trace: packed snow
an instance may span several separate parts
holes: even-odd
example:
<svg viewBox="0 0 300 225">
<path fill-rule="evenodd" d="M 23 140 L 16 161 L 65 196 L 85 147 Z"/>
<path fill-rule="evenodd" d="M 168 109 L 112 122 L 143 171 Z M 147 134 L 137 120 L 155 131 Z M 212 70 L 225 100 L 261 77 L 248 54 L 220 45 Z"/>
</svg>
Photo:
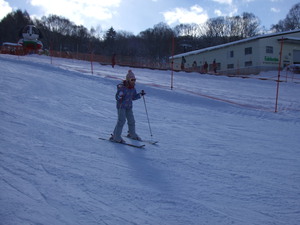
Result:
<svg viewBox="0 0 300 225">
<path fill-rule="evenodd" d="M 173 72 L 173 89 L 170 88 L 172 71 L 163 71 L 143 69 L 104 65 L 71 59 L 62 59 L 36 55 L 22 56 L 0 55 L 0 141 L 1 145 L 0 170 L 0 225 L 99 225 L 129 225 L 133 224 L 190 225 L 236 224 L 251 225 L 300 225 L 300 90 L 299 75 L 283 73 L 279 88 L 278 113 L 274 112 L 277 84 L 274 80 L 277 76 L 276 70 L 247 78 L 232 77 L 180 72 Z M 144 139 L 160 141 L 157 145 L 146 144 L 145 150 L 97 139 L 100 137 L 109 137 L 114 128 L 117 118 L 115 99 L 116 86 L 125 76 L 129 68 L 137 77 L 137 91 L 146 90 L 145 102 L 141 99 L 134 102 L 134 110 L 137 132 Z M 145 111 L 145 105 L 148 112 L 152 136 Z M 123 131 L 126 135 L 126 124 Z"/>
</svg>

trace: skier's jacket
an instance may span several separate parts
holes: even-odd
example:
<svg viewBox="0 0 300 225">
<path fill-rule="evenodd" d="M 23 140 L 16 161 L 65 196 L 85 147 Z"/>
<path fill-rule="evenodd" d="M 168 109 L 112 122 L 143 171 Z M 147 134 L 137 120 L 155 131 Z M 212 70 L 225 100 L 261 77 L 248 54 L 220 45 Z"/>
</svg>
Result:
<svg viewBox="0 0 300 225">
<path fill-rule="evenodd" d="M 115 97 L 117 101 L 117 108 L 120 109 L 120 108 L 127 109 L 131 109 L 132 107 L 132 101 L 135 100 L 142 98 L 139 92 L 138 94 L 134 86 L 131 86 L 127 80 L 124 80 L 123 82 L 117 85 L 117 91 Z"/>
</svg>

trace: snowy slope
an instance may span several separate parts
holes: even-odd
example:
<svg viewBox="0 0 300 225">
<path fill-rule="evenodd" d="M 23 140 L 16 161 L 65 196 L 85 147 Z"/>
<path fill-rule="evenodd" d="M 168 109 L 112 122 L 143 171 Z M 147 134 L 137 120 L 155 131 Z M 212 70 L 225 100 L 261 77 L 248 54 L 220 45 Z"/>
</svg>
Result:
<svg viewBox="0 0 300 225">
<path fill-rule="evenodd" d="M 54 59 L 51 66 L 49 57 L 33 56 L 17 57 L 0 54 L 0 146 L 0 225 L 41 224 L 45 225 L 144 224 L 198 224 L 293 225 L 300 224 L 300 114 L 300 85 L 294 82 L 280 83 L 279 113 L 273 113 L 275 100 L 276 82 L 195 74 L 175 73 L 174 90 L 170 90 L 170 71 L 159 71 L 132 68 L 137 78 L 137 90 L 143 89 L 148 93 L 145 97 L 154 138 L 160 142 L 158 146 L 147 145 L 143 150 L 99 140 L 99 136 L 108 137 L 116 122 L 116 112 L 114 98 L 116 86 L 129 68 L 94 65 L 94 75 L 90 74 L 88 62 L 72 60 Z M 139 135 L 146 139 L 150 138 L 143 100 L 134 102 L 134 110 Z"/>
</svg>

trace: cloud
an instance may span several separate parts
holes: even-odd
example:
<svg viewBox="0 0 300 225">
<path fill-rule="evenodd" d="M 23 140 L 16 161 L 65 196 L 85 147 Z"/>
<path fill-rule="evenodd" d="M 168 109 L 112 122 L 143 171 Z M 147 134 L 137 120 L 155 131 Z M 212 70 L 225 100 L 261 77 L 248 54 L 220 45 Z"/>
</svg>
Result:
<svg viewBox="0 0 300 225">
<path fill-rule="evenodd" d="M 218 17 L 222 17 L 220 16 L 225 17 L 227 16 L 231 17 L 237 14 L 238 11 L 238 7 L 234 5 L 229 5 L 231 6 L 224 8 L 223 6 L 222 10 L 218 9 L 216 9 L 214 10 L 214 14 Z"/>
<path fill-rule="evenodd" d="M 214 12 L 216 15 L 220 17 L 220 16 L 224 16 L 226 15 L 222 13 L 221 10 L 217 10 L 219 9 L 215 10 L 214 11 Z"/>
<path fill-rule="evenodd" d="M 194 5 L 188 9 L 184 8 L 176 8 L 171 11 L 164 12 L 163 15 L 166 22 L 170 25 L 176 23 L 183 23 L 181 24 L 188 23 L 196 23 L 198 24 L 206 22 L 208 18 L 208 16 L 207 12 L 204 11 L 203 8 L 197 5 Z"/>
<path fill-rule="evenodd" d="M 89 22 L 96 21 L 101 21 L 111 19 L 116 12 L 116 8 L 119 7 L 121 0 L 106 0 L 108 1 L 92 0 L 51 0 L 51 4 L 49 4 L 49 0 L 30 0 L 30 2 L 33 6 L 37 6 L 41 7 L 46 15 L 53 14 L 65 17 L 69 19 L 74 23 L 83 25 L 85 21 L 91 20 Z"/>
<path fill-rule="evenodd" d="M 272 7 L 271 10 L 272 12 L 279 13 L 281 10 L 277 8 Z"/>
<path fill-rule="evenodd" d="M 214 1 L 221 4 L 226 4 L 231 5 L 232 4 L 232 0 L 212 0 Z"/>
<path fill-rule="evenodd" d="M 1 7 L 0 14 L 0 20 L 5 17 L 8 13 L 12 12 L 12 8 L 10 7 L 9 3 L 3 0 L 0 0 L 0 9 Z"/>
</svg>

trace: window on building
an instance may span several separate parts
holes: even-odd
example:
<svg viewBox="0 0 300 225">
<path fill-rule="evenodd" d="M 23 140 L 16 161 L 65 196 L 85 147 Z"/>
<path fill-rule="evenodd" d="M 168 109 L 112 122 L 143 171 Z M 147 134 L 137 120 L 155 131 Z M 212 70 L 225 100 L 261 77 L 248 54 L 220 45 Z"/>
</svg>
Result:
<svg viewBox="0 0 300 225">
<path fill-rule="evenodd" d="M 249 48 L 245 48 L 245 55 L 253 54 L 252 53 L 252 47 L 247 47 Z"/>
<path fill-rule="evenodd" d="M 234 64 L 227 64 L 227 69 L 233 69 L 234 68 Z"/>
<path fill-rule="evenodd" d="M 231 59 L 232 58 L 234 57 L 234 51 L 230 51 L 229 55 Z"/>
<path fill-rule="evenodd" d="M 246 61 L 245 63 L 245 67 L 248 67 L 252 66 L 252 61 Z"/>
<path fill-rule="evenodd" d="M 273 54 L 273 46 L 266 46 L 266 53 L 268 53 Z"/>
</svg>

